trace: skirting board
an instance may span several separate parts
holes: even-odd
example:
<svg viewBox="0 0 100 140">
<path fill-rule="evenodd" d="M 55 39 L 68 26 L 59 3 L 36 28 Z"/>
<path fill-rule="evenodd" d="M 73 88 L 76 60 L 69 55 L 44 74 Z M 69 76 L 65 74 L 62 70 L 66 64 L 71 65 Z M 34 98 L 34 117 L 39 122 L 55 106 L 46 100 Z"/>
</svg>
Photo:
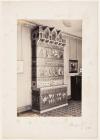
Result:
<svg viewBox="0 0 100 140">
<path fill-rule="evenodd" d="M 25 105 L 27 106 L 18 107 L 17 109 L 17 113 L 21 113 L 29 110 L 32 110 L 32 106 L 30 105 Z"/>
<path fill-rule="evenodd" d="M 69 104 L 68 103 L 54 107 L 44 110 L 40 111 L 32 109 L 33 112 L 40 113 L 44 113 L 52 110 L 55 109 L 66 106 Z"/>
</svg>

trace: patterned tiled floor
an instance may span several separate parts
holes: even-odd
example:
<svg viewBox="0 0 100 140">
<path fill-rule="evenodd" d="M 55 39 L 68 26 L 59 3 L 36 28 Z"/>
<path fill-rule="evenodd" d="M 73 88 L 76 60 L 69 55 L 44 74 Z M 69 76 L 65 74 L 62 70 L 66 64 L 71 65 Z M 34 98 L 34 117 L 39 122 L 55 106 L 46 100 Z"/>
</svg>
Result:
<svg viewBox="0 0 100 140">
<path fill-rule="evenodd" d="M 40 116 L 45 117 L 50 117 L 48 116 L 53 117 L 65 117 L 69 116 L 67 117 L 72 116 L 80 117 L 81 115 L 81 101 L 77 101 L 71 100 L 68 102 L 68 106 L 66 106 L 56 109 L 53 110 L 45 113 L 39 114 L 37 114 L 31 111 L 23 112 L 25 113 L 21 113 L 17 116 L 25 117 L 23 116 L 29 116 L 32 117 L 30 116 L 36 117 L 37 116 L 42 117 Z"/>
</svg>

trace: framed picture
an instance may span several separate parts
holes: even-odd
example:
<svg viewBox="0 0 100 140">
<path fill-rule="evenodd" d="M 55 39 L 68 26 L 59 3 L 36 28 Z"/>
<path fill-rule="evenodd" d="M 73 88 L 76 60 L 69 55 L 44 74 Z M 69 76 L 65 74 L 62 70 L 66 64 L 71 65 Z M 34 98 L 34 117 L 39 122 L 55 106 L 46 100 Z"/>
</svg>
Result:
<svg viewBox="0 0 100 140">
<path fill-rule="evenodd" d="M 78 71 L 78 60 L 69 60 L 69 73 L 77 73 Z"/>
</svg>

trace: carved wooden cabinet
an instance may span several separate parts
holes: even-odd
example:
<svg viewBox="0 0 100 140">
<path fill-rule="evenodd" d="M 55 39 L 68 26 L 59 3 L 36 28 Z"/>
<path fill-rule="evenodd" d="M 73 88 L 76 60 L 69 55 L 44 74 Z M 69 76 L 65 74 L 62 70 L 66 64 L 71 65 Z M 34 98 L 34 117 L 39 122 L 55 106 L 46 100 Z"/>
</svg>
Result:
<svg viewBox="0 0 100 140">
<path fill-rule="evenodd" d="M 31 35 L 32 39 L 31 38 L 32 42 L 32 107 L 33 111 L 44 112 L 53 109 L 57 107 L 63 106 L 67 104 L 67 87 L 68 86 L 64 85 L 64 47 L 66 44 L 66 40 L 65 36 L 63 36 L 61 31 L 57 30 L 54 28 L 42 26 L 36 26 L 32 31 Z"/>
</svg>

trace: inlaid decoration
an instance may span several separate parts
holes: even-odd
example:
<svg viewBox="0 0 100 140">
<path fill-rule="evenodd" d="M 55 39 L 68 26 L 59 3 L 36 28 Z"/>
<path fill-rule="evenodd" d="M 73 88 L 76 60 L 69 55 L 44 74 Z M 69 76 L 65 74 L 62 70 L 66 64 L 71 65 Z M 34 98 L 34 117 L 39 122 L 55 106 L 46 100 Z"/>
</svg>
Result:
<svg viewBox="0 0 100 140">
<path fill-rule="evenodd" d="M 62 32 L 53 27 L 43 26 L 37 26 L 32 30 L 31 34 L 32 44 L 32 106 L 33 110 L 39 110 L 37 111 L 43 110 L 57 106 L 64 104 L 66 104 L 67 100 L 67 85 L 64 86 L 64 48 L 66 44 L 66 39 Z M 38 88 L 38 93 L 37 91 Z"/>
</svg>

